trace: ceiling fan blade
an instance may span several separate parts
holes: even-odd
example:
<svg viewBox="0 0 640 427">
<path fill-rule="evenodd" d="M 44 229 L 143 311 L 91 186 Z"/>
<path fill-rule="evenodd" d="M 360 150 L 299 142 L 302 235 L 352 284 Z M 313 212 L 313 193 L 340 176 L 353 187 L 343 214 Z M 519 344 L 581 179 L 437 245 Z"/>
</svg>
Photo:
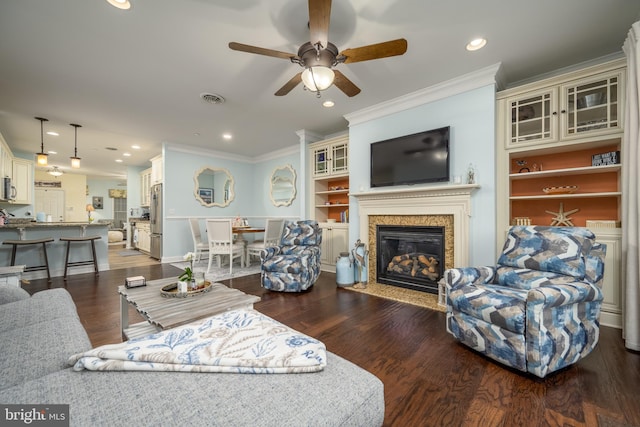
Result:
<svg viewBox="0 0 640 427">
<path fill-rule="evenodd" d="M 344 63 L 351 63 L 371 60 L 388 57 L 400 55 L 404 54 L 407 49 L 407 41 L 404 39 L 399 39 L 381 43 L 369 45 L 357 48 L 347 49 L 341 52 L 341 55 L 346 57 Z"/>
<path fill-rule="evenodd" d="M 230 42 L 228 46 L 233 50 L 257 54 L 273 57 L 284 59 L 296 58 L 298 56 L 295 54 L 289 53 L 248 45 L 235 42 Z"/>
<path fill-rule="evenodd" d="M 331 6 L 331 0 L 308 0 L 309 14 L 310 41 L 313 46 L 314 45 L 319 42 L 323 48 L 327 48 L 329 26 L 330 22 Z"/>
<path fill-rule="evenodd" d="M 356 95 L 361 92 L 360 88 L 359 88 L 343 74 L 339 70 L 334 70 L 335 75 L 334 84 L 337 87 L 347 95 L 347 96 L 352 97 Z"/>
<path fill-rule="evenodd" d="M 295 87 L 301 82 L 301 77 L 302 73 L 298 73 L 293 77 L 283 86 L 275 93 L 275 96 L 283 96 L 287 94 Z"/>
</svg>

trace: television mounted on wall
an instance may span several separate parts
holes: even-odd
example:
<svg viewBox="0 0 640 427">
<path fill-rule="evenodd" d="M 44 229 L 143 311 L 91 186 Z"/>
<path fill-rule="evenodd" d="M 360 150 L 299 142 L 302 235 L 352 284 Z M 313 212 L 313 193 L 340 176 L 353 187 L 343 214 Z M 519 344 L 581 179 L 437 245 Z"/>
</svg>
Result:
<svg viewBox="0 0 640 427">
<path fill-rule="evenodd" d="M 450 126 L 440 128 L 372 143 L 370 147 L 370 187 L 378 187 L 449 181 L 449 148 Z"/>
</svg>

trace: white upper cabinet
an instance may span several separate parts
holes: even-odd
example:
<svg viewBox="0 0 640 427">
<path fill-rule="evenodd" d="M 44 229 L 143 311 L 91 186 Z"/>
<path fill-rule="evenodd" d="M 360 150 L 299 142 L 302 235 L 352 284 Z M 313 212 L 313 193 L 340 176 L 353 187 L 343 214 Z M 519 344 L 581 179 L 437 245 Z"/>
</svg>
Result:
<svg viewBox="0 0 640 427">
<path fill-rule="evenodd" d="M 623 64 L 598 74 L 581 76 L 577 74 L 575 78 L 565 80 L 555 79 L 546 86 L 529 84 L 523 87 L 504 91 L 499 96 L 506 108 L 505 148 L 512 149 L 569 140 L 604 136 L 622 131 L 622 118 L 620 113 L 624 94 L 625 69 Z"/>
<path fill-rule="evenodd" d="M 344 136 L 312 144 L 311 151 L 312 177 L 317 178 L 344 175 L 348 174 L 348 136 Z"/>
</svg>

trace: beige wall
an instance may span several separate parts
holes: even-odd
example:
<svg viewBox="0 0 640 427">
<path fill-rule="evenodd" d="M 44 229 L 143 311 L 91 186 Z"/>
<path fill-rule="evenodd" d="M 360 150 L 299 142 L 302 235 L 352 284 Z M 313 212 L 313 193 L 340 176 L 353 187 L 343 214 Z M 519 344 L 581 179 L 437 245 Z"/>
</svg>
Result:
<svg viewBox="0 0 640 427">
<path fill-rule="evenodd" d="M 60 181 L 62 186 L 61 188 L 65 193 L 65 216 L 64 221 L 70 222 L 77 221 L 86 221 L 87 215 L 85 208 L 86 203 L 87 180 L 85 175 L 65 174 L 59 177 L 54 177 L 43 171 L 35 170 L 35 181 Z"/>
</svg>

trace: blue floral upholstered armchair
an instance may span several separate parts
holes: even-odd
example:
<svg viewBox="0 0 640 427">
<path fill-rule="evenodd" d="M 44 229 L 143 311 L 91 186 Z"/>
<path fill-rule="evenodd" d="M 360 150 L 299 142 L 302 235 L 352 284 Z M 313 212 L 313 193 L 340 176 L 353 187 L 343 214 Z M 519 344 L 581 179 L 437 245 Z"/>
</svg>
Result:
<svg viewBox="0 0 640 427">
<path fill-rule="evenodd" d="M 262 267 L 261 272 L 261 283 L 264 288 L 275 291 L 294 292 L 300 292 L 308 289 L 315 283 L 320 273 L 322 230 L 316 221 L 310 220 L 303 221 L 287 221 L 284 226 L 279 245 L 265 248 L 261 252 Z"/>
<path fill-rule="evenodd" d="M 599 319 L 603 295 L 601 291 L 606 245 L 596 242 L 594 234 L 586 228 L 567 227 L 517 226 L 511 228 L 496 266 L 473 268 L 456 268 L 447 270 L 444 275 L 447 294 L 446 330 L 467 346 L 505 365 L 541 377 L 572 364 L 589 354 L 597 345 L 599 337 Z"/>
</svg>

